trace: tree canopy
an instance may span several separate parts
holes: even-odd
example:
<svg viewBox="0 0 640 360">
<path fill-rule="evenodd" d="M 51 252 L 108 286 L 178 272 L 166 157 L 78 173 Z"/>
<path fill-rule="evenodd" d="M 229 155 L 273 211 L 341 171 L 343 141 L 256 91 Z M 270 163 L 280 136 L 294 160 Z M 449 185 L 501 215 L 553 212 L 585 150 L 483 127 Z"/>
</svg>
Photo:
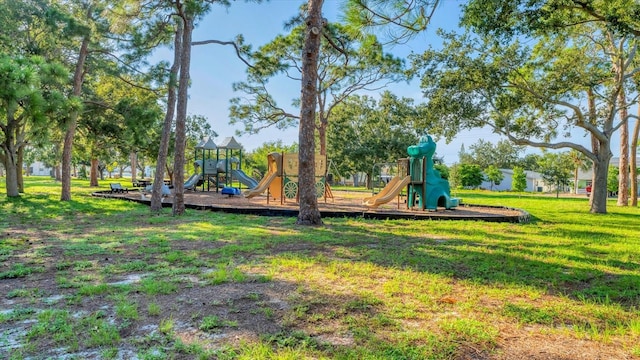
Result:
<svg viewBox="0 0 640 360">
<path fill-rule="evenodd" d="M 317 118 L 315 128 L 319 135 L 320 154 L 325 154 L 327 127 L 334 108 L 350 95 L 358 92 L 379 90 L 389 83 L 403 80 L 403 60 L 384 52 L 382 46 L 373 35 L 364 36 L 351 36 L 345 26 L 337 23 L 329 23 L 324 25 L 317 67 Z M 280 35 L 251 54 L 252 66 L 248 68 L 246 81 L 233 84 L 234 91 L 244 93 L 242 97 L 232 98 L 230 107 L 231 123 L 243 123 L 245 133 L 256 133 L 271 125 L 281 129 L 298 125 L 300 115 L 288 106 L 280 106 L 270 92 L 269 80 L 281 77 L 297 82 L 301 81 L 302 62 L 303 58 L 299 50 L 303 46 L 305 31 L 304 23 L 294 27 L 288 34 Z M 291 105 L 296 108 L 300 103 L 300 98 L 291 99 Z"/>
<path fill-rule="evenodd" d="M 417 143 L 419 130 L 415 128 L 415 122 L 420 110 L 413 105 L 413 100 L 408 98 L 400 98 L 389 92 L 383 92 L 379 100 L 366 96 L 353 95 L 336 107 L 328 132 L 328 152 L 341 173 L 348 173 L 363 172 L 371 176 L 372 168 L 375 163 L 394 162 L 407 156 L 407 147 Z"/>
<path fill-rule="evenodd" d="M 517 144 L 553 149 L 570 148 L 585 154 L 594 164 L 595 178 L 591 212 L 606 212 L 606 174 L 611 154 L 611 135 L 626 119 L 617 119 L 620 88 L 626 85 L 638 70 L 632 66 L 617 66 L 621 64 L 632 64 L 636 53 L 626 45 L 636 40 L 617 36 L 604 27 L 588 23 L 560 31 L 539 34 L 533 31 L 526 34 L 530 37 L 525 45 L 516 36 L 504 41 L 505 32 L 497 35 L 490 31 L 482 35 L 442 33 L 445 47 L 441 50 L 429 50 L 414 59 L 414 65 L 422 80 L 421 85 L 428 100 L 430 121 L 440 122 L 442 135 L 451 138 L 460 130 L 487 126 Z M 573 139 L 574 134 L 586 134 L 593 140 L 591 149 Z M 508 17 L 502 20 L 513 23 L 521 19 Z M 473 16 L 482 17 L 484 13 L 479 12 Z"/>
<path fill-rule="evenodd" d="M 563 187 L 569 184 L 574 166 L 570 158 L 568 153 L 556 153 L 545 151 L 539 161 L 539 172 L 541 173 L 542 177 L 546 184 L 555 186 L 556 196 L 558 196 Z"/>
</svg>

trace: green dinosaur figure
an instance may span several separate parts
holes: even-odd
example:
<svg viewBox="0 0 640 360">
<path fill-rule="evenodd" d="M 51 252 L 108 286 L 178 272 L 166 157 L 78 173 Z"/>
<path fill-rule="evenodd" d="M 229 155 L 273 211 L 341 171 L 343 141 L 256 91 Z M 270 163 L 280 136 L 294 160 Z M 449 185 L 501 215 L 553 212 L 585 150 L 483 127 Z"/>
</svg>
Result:
<svg viewBox="0 0 640 360">
<path fill-rule="evenodd" d="M 449 182 L 441 177 L 441 173 L 434 168 L 433 156 L 436 149 L 436 144 L 429 135 L 425 135 L 420 138 L 419 143 L 408 147 L 407 152 L 409 156 L 409 167 L 411 179 L 409 186 L 409 195 L 407 204 L 409 208 L 416 206 L 416 199 L 418 203 L 417 207 L 422 210 L 437 210 L 438 206 L 450 209 L 457 207 L 460 201 L 455 198 L 451 198 Z"/>
</svg>

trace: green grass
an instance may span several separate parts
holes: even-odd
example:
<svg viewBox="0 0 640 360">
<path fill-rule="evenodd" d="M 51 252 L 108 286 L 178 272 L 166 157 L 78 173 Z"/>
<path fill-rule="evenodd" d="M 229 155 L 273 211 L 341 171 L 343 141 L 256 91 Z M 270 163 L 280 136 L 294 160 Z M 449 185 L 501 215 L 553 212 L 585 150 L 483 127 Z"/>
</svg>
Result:
<svg viewBox="0 0 640 360">
<path fill-rule="evenodd" d="M 0 334 L 16 326 L 25 326 L 24 346 L 8 355 L 15 358 L 45 356 L 51 345 L 71 352 L 97 348 L 104 358 L 118 358 L 118 346 L 132 343 L 139 358 L 302 359 L 452 359 L 495 355 L 512 339 L 532 335 L 562 344 L 586 340 L 593 352 L 619 348 L 627 357 L 639 356 L 640 312 L 640 209 L 617 207 L 612 199 L 608 214 L 589 214 L 587 198 L 485 192 L 455 191 L 465 203 L 508 206 L 527 210 L 533 216 L 530 224 L 517 224 L 459 221 L 375 221 L 356 218 L 324 219 L 325 226 L 310 228 L 295 226 L 295 219 L 236 215 L 188 210 L 186 216 L 150 215 L 147 207 L 135 203 L 91 197 L 86 181 L 73 181 L 73 201 L 59 203 L 59 185 L 46 178 L 27 177 L 26 194 L 16 199 L 6 199 L 0 178 L 0 279 L 13 283 L 3 298 L 15 302 L 11 311 L 0 313 Z M 217 340 L 215 351 L 204 341 L 183 342 L 185 328 L 207 333 L 249 331 L 253 320 L 263 321 L 279 332 L 259 333 L 245 341 Z M 158 331 L 132 339 L 132 329 L 153 325 Z M 55 280 L 46 291 L 35 286 L 44 274 Z M 67 300 L 48 304 L 45 297 L 59 293 Z"/>
<path fill-rule="evenodd" d="M 203 318 L 200 324 L 199 329 L 207 332 L 213 332 L 220 328 L 227 327 L 237 327 L 237 322 L 233 321 L 224 320 L 214 315 L 210 315 L 212 316 L 207 316 Z"/>
<path fill-rule="evenodd" d="M 6 279 L 21 278 L 26 277 L 39 270 L 38 268 L 32 267 L 21 263 L 17 263 L 12 265 L 10 269 L 0 272 L 0 279 Z"/>
</svg>

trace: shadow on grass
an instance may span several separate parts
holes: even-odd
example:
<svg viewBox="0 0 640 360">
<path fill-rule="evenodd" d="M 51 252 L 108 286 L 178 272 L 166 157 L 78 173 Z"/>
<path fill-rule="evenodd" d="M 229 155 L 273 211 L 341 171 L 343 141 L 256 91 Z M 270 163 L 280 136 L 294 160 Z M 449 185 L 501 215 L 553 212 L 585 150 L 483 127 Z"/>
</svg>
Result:
<svg viewBox="0 0 640 360">
<path fill-rule="evenodd" d="M 331 242 L 331 252 L 343 248 L 339 257 L 348 252 L 350 261 L 367 262 L 390 268 L 408 268 L 422 272 L 436 274 L 493 286 L 507 285 L 532 286 L 552 294 L 562 294 L 581 301 L 587 300 L 597 303 L 615 302 L 626 308 L 640 307 L 640 274 L 627 274 L 640 268 L 638 262 L 600 259 L 587 248 L 574 248 L 575 244 L 569 243 L 553 245 L 524 240 L 518 235 L 499 234 L 486 232 L 480 229 L 461 231 L 457 229 L 455 238 L 427 239 L 422 237 L 383 235 L 376 233 L 367 233 L 363 229 L 346 226 L 330 229 L 338 240 Z M 468 235 L 490 238 L 495 241 L 485 243 L 459 239 Z M 603 266 L 612 268 L 613 272 L 602 270 Z M 585 255 L 572 254 L 576 251 Z M 345 241 L 346 236 L 351 240 Z"/>
</svg>

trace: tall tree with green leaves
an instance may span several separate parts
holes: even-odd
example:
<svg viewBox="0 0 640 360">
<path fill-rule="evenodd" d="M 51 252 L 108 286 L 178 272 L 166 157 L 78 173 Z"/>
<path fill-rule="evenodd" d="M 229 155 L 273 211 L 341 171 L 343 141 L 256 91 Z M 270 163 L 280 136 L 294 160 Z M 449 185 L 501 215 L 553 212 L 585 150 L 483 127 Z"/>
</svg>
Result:
<svg viewBox="0 0 640 360">
<path fill-rule="evenodd" d="M 556 197 L 559 197 L 559 193 L 564 186 L 568 185 L 573 171 L 574 166 L 569 156 L 568 152 L 564 153 L 554 153 L 545 151 L 542 156 L 539 162 L 539 170 L 546 184 L 555 186 L 556 193 Z"/>
<path fill-rule="evenodd" d="M 164 0 L 159 3 L 159 9 L 155 18 L 161 20 L 152 22 L 161 27 L 176 29 L 174 45 L 174 62 L 169 77 L 169 90 L 174 89 L 177 80 L 177 88 L 175 96 L 175 135 L 173 176 L 174 184 L 174 198 L 172 208 L 173 215 L 181 215 L 185 213 L 184 194 L 184 186 L 185 150 L 187 142 L 187 121 L 188 91 L 190 75 L 191 50 L 193 45 L 217 44 L 234 46 L 238 54 L 246 50 L 241 43 L 241 36 L 236 42 L 214 40 L 192 41 L 193 30 L 200 19 L 211 11 L 213 5 L 228 7 L 232 3 L 228 0 L 207 0 L 203 1 L 189 0 Z M 153 186 L 152 199 L 152 211 L 160 211 L 161 189 L 164 171 L 161 165 L 166 162 L 164 153 L 168 148 L 163 141 L 158 156 L 158 164 Z M 171 95 L 164 124 L 162 139 L 168 141 L 171 130 L 172 117 L 170 117 L 172 110 L 173 95 Z M 163 22 L 162 18 L 169 19 L 168 23 Z M 149 29 L 155 29 L 152 25 Z"/>
<path fill-rule="evenodd" d="M 466 188 L 475 188 L 479 187 L 484 179 L 481 168 L 477 165 L 473 164 L 460 164 L 458 169 L 459 173 L 460 185 Z"/>
<path fill-rule="evenodd" d="M 358 92 L 379 90 L 391 82 L 403 80 L 403 60 L 383 52 L 381 45 L 373 35 L 355 38 L 349 35 L 345 26 L 335 23 L 328 23 L 323 27 L 317 73 L 317 117 L 315 128 L 318 134 L 320 154 L 326 155 L 326 132 L 333 109 L 349 95 Z M 299 114 L 278 105 L 275 99 L 270 95 L 268 83 L 272 78 L 283 77 L 300 82 L 302 55 L 299 51 L 304 41 L 305 26 L 301 24 L 294 27 L 289 34 L 277 36 L 274 40 L 258 49 L 252 56 L 253 66 L 247 69 L 247 81 L 234 84 L 234 90 L 245 93 L 244 97 L 237 97 L 231 100 L 231 123 L 242 122 L 245 133 L 256 133 L 269 126 L 284 128 L 297 125 L 299 120 Z M 293 99 L 292 104 L 299 104 L 301 99 Z"/>
<path fill-rule="evenodd" d="M 143 143 L 152 140 L 146 137 L 149 133 L 148 129 L 157 127 L 161 114 L 161 109 L 158 103 L 158 94 L 143 85 L 146 80 L 120 73 L 118 77 L 110 76 L 109 72 L 103 67 L 88 75 L 84 85 L 85 101 L 84 111 L 78 122 L 78 133 L 83 141 L 75 140 L 76 145 L 85 147 L 83 154 L 92 154 L 91 159 L 84 159 L 91 162 L 90 186 L 98 186 L 98 165 L 100 161 L 110 162 L 111 158 L 126 157 Z"/>
<path fill-rule="evenodd" d="M 255 170 L 262 175 L 266 174 L 268 167 L 267 155 L 273 152 L 284 153 L 294 153 L 298 152 L 298 145 L 295 143 L 288 145 L 283 144 L 282 140 L 278 140 L 276 141 L 269 141 L 264 143 L 249 153 L 246 154 L 243 158 L 248 168 Z"/>
<path fill-rule="evenodd" d="M 513 191 L 519 192 L 523 192 L 527 187 L 527 183 L 526 174 L 523 168 L 516 165 L 513 169 L 513 174 L 511 187 Z"/>
<path fill-rule="evenodd" d="M 486 168 L 492 165 L 498 168 L 502 168 L 507 169 L 512 167 L 518 163 L 519 159 L 519 154 L 524 150 L 524 146 L 518 146 L 507 140 L 501 140 L 496 144 L 486 140 L 480 139 L 469 147 L 469 151 L 471 158 L 471 163 L 477 164 L 482 168 Z"/>
<path fill-rule="evenodd" d="M 90 51 L 90 44 L 99 44 L 96 38 L 101 36 L 95 32 L 105 31 L 109 26 L 103 21 L 99 21 L 103 10 L 102 5 L 96 1 L 89 1 L 85 3 L 75 2 L 69 3 L 69 15 L 83 22 L 83 24 L 77 24 L 76 30 L 71 36 L 79 37 L 79 42 L 72 80 L 72 89 L 69 95 L 70 98 L 80 100 L 82 93 L 82 87 L 87 69 L 85 68 L 85 64 Z M 67 201 L 71 200 L 71 171 L 72 165 L 73 143 L 76 131 L 80 108 L 76 108 L 68 114 L 63 124 L 64 134 L 61 167 L 62 176 L 61 181 L 61 201 Z"/>
<path fill-rule="evenodd" d="M 344 6 L 345 22 L 350 25 L 352 34 L 357 34 L 369 32 L 381 34 L 388 43 L 403 43 L 414 37 L 421 32 L 426 30 L 438 7 L 444 1 L 436 0 L 419 0 L 415 1 L 395 0 L 348 0 Z"/>
<path fill-rule="evenodd" d="M 315 186 L 315 140 L 314 133 L 316 117 L 318 86 L 318 65 L 322 34 L 326 23 L 322 16 L 322 10 L 323 0 L 308 0 L 307 15 L 305 20 L 304 39 L 301 72 L 301 99 L 299 133 L 299 175 L 298 179 L 299 191 L 299 212 L 296 224 L 303 225 L 323 225 L 317 202 Z"/>
<path fill-rule="evenodd" d="M 422 86 L 429 101 L 429 121 L 441 121 L 452 135 L 461 129 L 488 126 L 517 144 L 552 149 L 570 148 L 582 153 L 593 162 L 595 175 L 591 211 L 597 213 L 606 213 L 606 178 L 609 161 L 612 157 L 611 136 L 623 123 L 617 116 L 619 89 L 625 85 L 636 70 L 629 68 L 618 74 L 611 72 L 611 59 L 608 52 L 601 47 L 599 42 L 623 41 L 614 36 L 609 36 L 609 30 L 582 24 L 551 36 L 529 34 L 538 42 L 529 41 L 534 47 L 526 46 L 514 38 L 503 39 L 490 33 L 477 37 L 468 35 L 443 34 L 445 45 L 443 50 L 429 50 L 415 62 L 422 76 Z M 572 139 L 572 134 L 582 132 L 591 136 L 594 143 L 591 149 Z M 631 61 L 635 53 L 624 53 L 625 61 Z"/>
<path fill-rule="evenodd" d="M 299 133 L 299 163 L 301 176 L 299 178 L 300 210 L 297 223 L 304 225 L 318 225 L 322 223 L 315 195 L 314 163 L 315 149 L 314 127 L 316 119 L 316 110 L 318 89 L 317 85 L 318 77 L 318 61 L 323 33 L 326 22 L 322 17 L 322 0 L 309 0 L 307 4 L 307 11 L 304 23 L 306 24 L 302 60 L 301 82 L 302 88 Z M 367 8 L 357 5 L 365 12 L 377 15 L 376 9 L 386 9 L 385 3 L 379 3 Z M 408 16 L 399 16 L 397 21 L 391 24 L 407 24 L 403 21 Z M 361 23 L 355 24 L 355 28 L 372 25 L 369 23 Z M 411 11 L 407 13 L 423 15 L 419 8 L 418 12 Z M 364 19 L 360 15 L 354 23 Z M 403 4 L 400 0 L 394 4 Z M 399 5 L 396 9 L 403 7 Z"/>
<path fill-rule="evenodd" d="M 491 165 L 487 168 L 486 168 L 484 172 L 486 181 L 490 182 L 490 190 L 493 190 L 493 186 L 496 185 L 500 185 L 504 178 L 504 174 L 495 165 Z"/>
<path fill-rule="evenodd" d="M 119 0 L 119 1 L 88 0 L 64 2 L 60 7 L 69 20 L 69 24 L 62 34 L 61 41 L 68 51 L 75 53 L 72 63 L 73 73 L 69 98 L 80 99 L 85 103 L 91 95 L 86 92 L 85 81 L 91 74 L 95 74 L 100 70 L 115 78 L 126 81 L 120 74 L 135 71 L 135 63 L 141 59 L 129 54 L 129 45 L 134 42 L 134 36 L 129 33 L 133 24 L 138 22 L 146 4 L 138 1 Z M 78 126 L 83 114 L 79 108 L 69 112 L 63 124 L 64 135 L 61 166 L 62 177 L 61 201 L 67 201 L 71 199 L 71 186 L 73 147 Z"/>
<path fill-rule="evenodd" d="M 354 174 L 360 172 L 367 174 L 367 180 L 371 179 L 374 164 L 390 162 L 395 163 L 397 159 L 407 157 L 407 147 L 417 143 L 419 130 L 415 128 L 414 121 L 419 115 L 419 109 L 413 105 L 413 99 L 407 98 L 399 98 L 386 90 L 378 100 L 368 96 L 352 95 L 336 107 L 328 130 L 328 155 L 339 167 L 340 172 Z"/>
<path fill-rule="evenodd" d="M 606 212 L 606 202 L 607 192 L 605 186 L 610 156 L 610 137 L 614 130 L 621 129 L 623 138 L 628 117 L 624 113 L 617 123 L 612 120 L 613 114 L 618 109 L 626 109 L 622 96 L 629 79 L 637 70 L 637 63 L 634 59 L 637 39 L 640 34 L 640 22 L 637 15 L 640 11 L 640 3 L 633 0 L 604 1 L 560 0 L 472 0 L 465 5 L 463 23 L 483 34 L 490 34 L 503 40 L 522 36 L 552 39 L 560 34 L 574 33 L 576 42 L 583 40 L 592 41 L 592 51 L 581 51 L 579 55 L 590 59 L 595 66 L 581 79 L 583 91 L 587 93 L 590 112 L 585 112 L 587 122 L 598 127 L 598 132 L 587 129 L 586 133 L 592 137 L 591 156 L 583 151 L 593 161 L 594 167 L 593 195 L 591 201 L 591 212 Z M 603 84 L 604 78 L 598 71 L 606 73 L 608 69 L 613 81 L 607 86 Z M 607 102 L 606 110 L 596 104 L 596 96 L 599 103 Z M 626 140 L 622 139 L 621 147 L 625 146 Z M 574 80 L 570 76 L 564 80 Z"/>
<path fill-rule="evenodd" d="M 29 133 L 33 136 L 38 133 L 39 129 L 46 129 L 46 117 L 50 114 L 70 109 L 73 105 L 66 101 L 61 90 L 62 84 L 66 79 L 67 71 L 59 64 L 48 64 L 41 57 L 27 56 L 29 57 L 0 55 L 0 141 L 0 160 L 3 164 L 7 174 L 6 184 L 7 196 L 12 197 L 19 196 L 20 188 L 20 179 L 22 164 L 19 160 L 20 156 L 29 140 Z"/>
</svg>

